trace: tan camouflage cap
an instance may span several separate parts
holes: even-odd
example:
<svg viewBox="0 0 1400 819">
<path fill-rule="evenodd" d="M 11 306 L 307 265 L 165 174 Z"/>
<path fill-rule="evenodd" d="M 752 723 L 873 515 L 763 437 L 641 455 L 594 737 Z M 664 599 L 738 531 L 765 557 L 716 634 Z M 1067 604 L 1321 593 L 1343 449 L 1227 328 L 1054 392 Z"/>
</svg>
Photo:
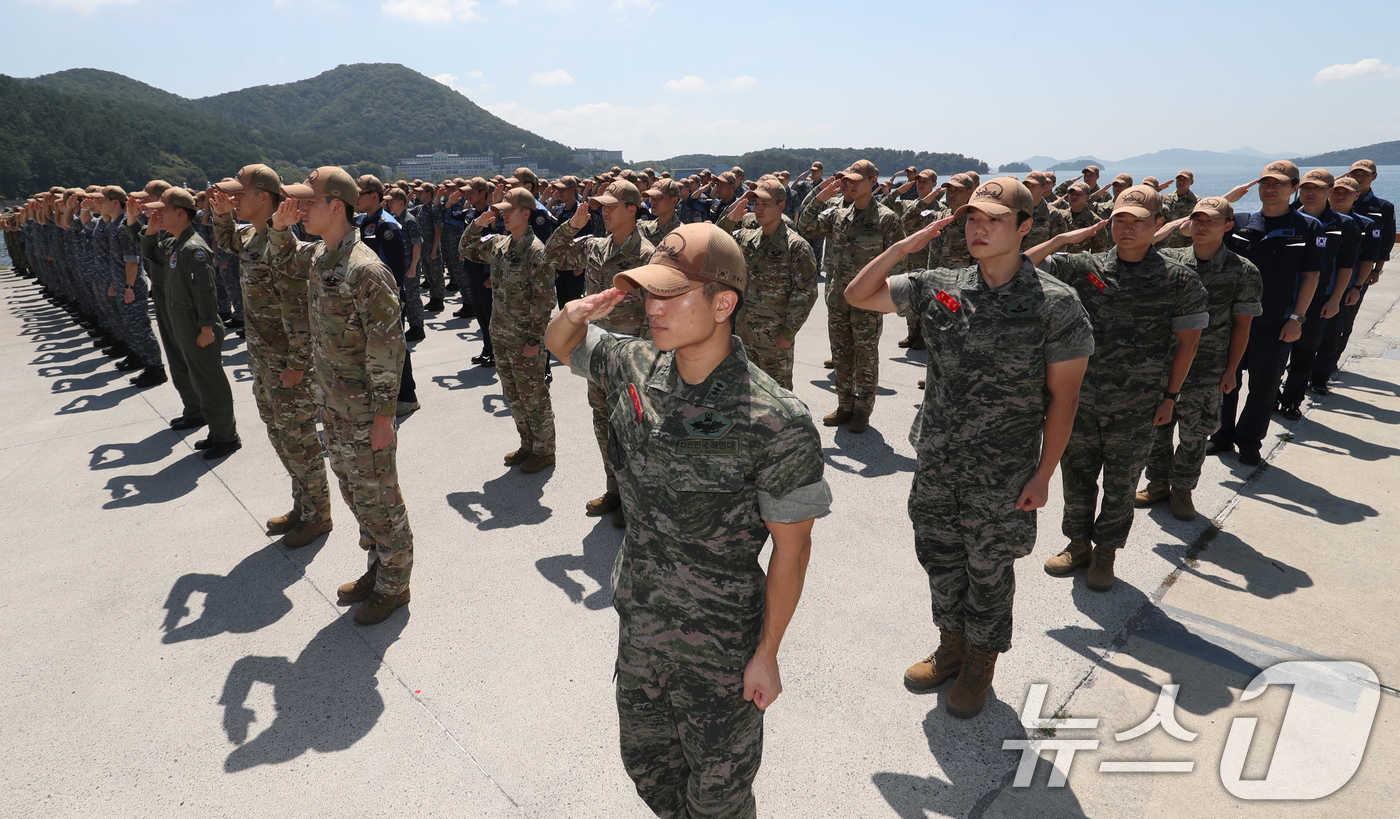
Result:
<svg viewBox="0 0 1400 819">
<path fill-rule="evenodd" d="M 1287 182 L 1296 183 L 1299 179 L 1299 170 L 1293 162 L 1285 160 L 1279 160 L 1271 163 L 1265 167 L 1258 180 L 1272 178 Z"/>
<path fill-rule="evenodd" d="M 115 185 L 109 185 L 101 189 L 100 194 L 105 198 L 124 203 L 128 197 L 127 192 L 119 186 Z"/>
<path fill-rule="evenodd" d="M 862 159 L 857 161 L 844 171 L 836 175 L 854 181 L 858 181 L 864 179 L 871 179 L 878 180 L 879 173 L 877 168 L 871 161 Z"/>
<path fill-rule="evenodd" d="M 1155 188 L 1161 185 L 1160 181 L 1154 176 L 1146 176 L 1141 183 L 1143 185 L 1149 185 Z"/>
<path fill-rule="evenodd" d="M 1047 180 L 1043 172 L 1039 171 L 1032 171 L 1026 174 L 1026 177 L 1024 181 L 1027 186 L 1033 182 L 1040 185 L 1046 184 Z"/>
<path fill-rule="evenodd" d="M 590 205 L 603 206 L 621 203 L 634 205 L 640 207 L 641 203 L 640 193 L 635 185 L 623 178 L 610 183 L 602 193 L 589 199 Z"/>
<path fill-rule="evenodd" d="M 1222 197 L 1208 197 L 1199 200 L 1189 215 L 1193 216 L 1198 213 L 1203 213 L 1207 215 L 1214 221 L 1226 221 L 1233 220 L 1233 207 L 1230 202 Z"/>
<path fill-rule="evenodd" d="M 949 180 L 943 183 L 942 187 L 946 188 L 951 187 L 956 187 L 968 190 L 974 190 L 980 185 L 980 180 L 976 178 L 969 172 L 954 174 Z"/>
<path fill-rule="evenodd" d="M 669 196 L 679 196 L 681 192 L 680 184 L 669 178 L 659 178 L 645 193 L 648 197 Z"/>
<path fill-rule="evenodd" d="M 260 190 L 280 196 L 282 187 L 280 178 L 276 172 L 264 164 L 252 164 L 243 167 L 234 179 L 216 183 L 214 187 L 226 193 L 234 193 L 246 190 Z"/>
<path fill-rule="evenodd" d="M 1128 188 L 1119 194 L 1114 203 L 1112 214 L 1127 213 L 1142 219 L 1149 219 L 1161 215 L 1161 200 L 1160 193 L 1154 188 L 1144 185 L 1136 185 Z"/>
<path fill-rule="evenodd" d="M 1349 176 L 1344 176 L 1339 178 L 1335 181 L 1334 188 L 1343 188 L 1354 193 L 1359 194 L 1361 189 L 1358 181 Z"/>
<path fill-rule="evenodd" d="M 743 292 L 747 281 L 744 257 L 737 243 L 729 233 L 707 222 L 683 225 L 665 236 L 657 246 L 648 264 L 616 275 L 613 281 L 614 286 L 626 292 L 641 288 L 655 295 L 664 296 L 678 295 L 702 287 L 710 281 L 718 281 Z"/>
<path fill-rule="evenodd" d="M 160 201 L 147 204 L 147 208 L 154 210 L 168 207 L 195 210 L 196 206 L 195 196 L 188 190 L 178 187 L 171 187 L 161 195 Z"/>
<path fill-rule="evenodd" d="M 936 183 L 938 179 L 938 175 L 937 172 L 931 169 L 926 169 L 917 173 L 917 179 Z"/>
<path fill-rule="evenodd" d="M 1116 184 L 1120 184 L 1132 187 L 1134 183 L 1133 177 L 1130 174 L 1124 173 L 1120 173 L 1115 176 L 1113 183 Z"/>
<path fill-rule="evenodd" d="M 133 194 L 138 200 L 158 199 L 168 190 L 172 187 L 169 183 L 163 180 L 152 180 L 146 184 L 141 192 Z"/>
<path fill-rule="evenodd" d="M 757 198 L 776 201 L 785 202 L 787 198 L 787 189 L 781 182 L 775 179 L 761 180 L 753 191 L 753 195 Z"/>
<path fill-rule="evenodd" d="M 731 172 L 724 172 L 719 174 L 717 178 L 722 183 L 733 185 L 738 183 L 737 177 Z"/>
<path fill-rule="evenodd" d="M 1185 178 L 1189 181 L 1194 182 L 1194 175 L 1192 171 L 1188 169 L 1183 169 L 1176 174 L 1174 178 L 1178 179 Z"/>
<path fill-rule="evenodd" d="M 523 187 L 517 187 L 506 192 L 502 201 L 491 206 L 493 209 L 503 212 L 518 208 L 531 211 L 536 209 L 536 200 L 529 190 Z"/>
<path fill-rule="evenodd" d="M 1333 174 L 1325 169 L 1320 168 L 1309 171 L 1303 175 L 1300 182 L 1300 186 L 1306 186 L 1311 185 L 1326 188 L 1330 188 L 1334 185 L 1335 181 Z"/>
<path fill-rule="evenodd" d="M 1081 180 L 1072 183 L 1068 189 L 1068 192 L 1073 193 L 1077 192 L 1079 193 L 1088 194 L 1092 193 L 1092 188 L 1086 183 Z"/>
<path fill-rule="evenodd" d="M 515 169 L 511 177 L 504 181 L 508 183 L 516 182 L 522 184 L 534 185 L 538 184 L 538 177 L 534 171 L 527 167 L 520 167 Z"/>
<path fill-rule="evenodd" d="M 1034 212 L 1033 196 L 1027 187 L 1013 176 L 1006 176 L 991 180 L 981 185 L 976 189 L 967 203 L 954 210 L 954 217 L 961 217 L 970 209 L 976 209 L 995 218 L 1001 218 L 1018 211 L 1030 215 Z"/>
<path fill-rule="evenodd" d="M 1378 175 L 1378 171 L 1376 163 L 1369 159 L 1363 159 L 1357 161 L 1352 164 L 1348 172 L 1349 173 L 1359 170 L 1368 172 L 1374 176 Z"/>
<path fill-rule="evenodd" d="M 327 197 L 339 199 L 348 205 L 353 206 L 357 203 L 360 193 L 360 189 L 355 180 L 342 168 L 335 166 L 323 166 L 313 171 L 304 182 L 298 184 L 283 186 L 282 192 L 285 197 L 300 199 L 309 199 Z"/>
<path fill-rule="evenodd" d="M 1090 164 L 1081 169 L 1081 174 L 1097 175 L 1101 173 L 1101 169 L 1096 164 Z"/>
<path fill-rule="evenodd" d="M 361 193 L 376 193 L 382 196 L 385 191 L 385 186 L 378 177 L 371 174 L 366 174 L 359 177 L 357 181 L 357 187 Z"/>
</svg>

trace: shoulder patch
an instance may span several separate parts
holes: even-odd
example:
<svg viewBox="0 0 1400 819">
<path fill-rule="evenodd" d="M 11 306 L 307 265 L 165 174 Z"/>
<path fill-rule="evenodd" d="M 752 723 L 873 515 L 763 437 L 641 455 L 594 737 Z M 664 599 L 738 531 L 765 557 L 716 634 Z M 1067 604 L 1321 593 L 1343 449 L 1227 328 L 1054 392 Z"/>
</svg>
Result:
<svg viewBox="0 0 1400 819">
<path fill-rule="evenodd" d="M 395 324 L 400 318 L 400 308 L 396 295 L 376 279 L 368 284 L 362 304 L 363 309 L 382 327 L 387 329 Z"/>
<path fill-rule="evenodd" d="M 194 256 L 197 261 L 202 262 L 207 261 L 209 255 L 203 250 L 195 250 Z"/>
</svg>

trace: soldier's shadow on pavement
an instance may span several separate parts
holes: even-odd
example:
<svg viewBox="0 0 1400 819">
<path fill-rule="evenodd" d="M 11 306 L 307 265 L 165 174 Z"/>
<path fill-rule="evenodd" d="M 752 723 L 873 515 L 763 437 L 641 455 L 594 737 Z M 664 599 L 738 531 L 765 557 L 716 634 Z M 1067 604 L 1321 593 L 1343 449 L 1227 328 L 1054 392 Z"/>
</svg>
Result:
<svg viewBox="0 0 1400 819">
<path fill-rule="evenodd" d="M 105 410 L 114 407 L 126 398 L 138 394 L 141 390 L 134 386 L 124 386 L 118 389 L 102 393 L 83 395 L 74 398 L 54 413 L 56 415 L 69 415 L 84 412 Z"/>
<path fill-rule="evenodd" d="M 482 403 L 483 411 L 496 417 L 510 417 L 511 411 L 508 402 L 503 394 L 487 394 L 482 396 Z"/>
<path fill-rule="evenodd" d="M 168 464 L 153 475 L 125 475 L 111 478 L 105 488 L 112 496 L 112 500 L 102 505 L 104 509 L 121 508 L 152 504 L 164 503 L 189 494 L 197 486 L 198 480 L 210 471 L 206 463 L 196 452 Z"/>
<path fill-rule="evenodd" d="M 1400 411 L 1388 409 L 1358 399 L 1348 391 L 1336 390 L 1331 395 L 1315 400 L 1314 411 L 1309 417 L 1309 421 L 1326 426 L 1327 415 L 1335 414 L 1362 420 L 1375 420 L 1388 425 L 1400 424 Z"/>
<path fill-rule="evenodd" d="M 285 657 L 245 656 L 232 666 L 218 703 L 224 707 L 223 727 L 230 742 L 237 746 L 225 760 L 224 771 L 231 773 L 290 761 L 311 750 L 326 753 L 347 750 L 371 731 L 386 708 L 376 679 L 385 649 L 397 639 L 411 617 L 406 608 L 360 635 L 347 612 L 322 629 L 294 661 Z M 276 708 L 269 725 L 250 740 L 249 728 L 260 716 L 244 706 L 254 682 L 271 684 Z"/>
<path fill-rule="evenodd" d="M 1089 590 L 1084 571 L 1078 571 L 1064 583 L 1074 583 L 1071 597 L 1076 608 L 1095 622 L 1096 629 L 1073 625 L 1047 631 L 1047 635 L 1098 665 L 1107 650 L 1121 650 L 1133 635 L 1174 650 L 1170 652 L 1140 652 L 1130 655 L 1141 662 L 1160 668 L 1178 682 L 1189 675 L 1192 681 L 1192 698 L 1178 704 L 1195 714 L 1205 715 L 1230 706 L 1234 700 L 1234 693 L 1219 679 L 1194 673 L 1203 658 L 1209 662 L 1221 656 L 1222 649 L 1194 634 L 1176 621 L 1165 616 L 1141 590 L 1119 580 L 1107 594 Z M 1155 695 L 1160 691 L 1160 685 L 1143 672 L 1109 662 L 1100 665 L 1102 670 Z"/>
<path fill-rule="evenodd" d="M 834 376 L 829 375 L 831 371 L 828 371 L 828 377 L 809 380 L 809 383 L 829 393 L 835 394 L 836 390 L 834 382 Z M 880 385 L 876 392 L 877 396 L 886 395 L 896 395 L 896 390 Z"/>
<path fill-rule="evenodd" d="M 509 467 L 501 466 L 507 473 L 484 483 L 481 491 L 449 493 L 446 497 L 447 503 L 467 521 L 483 531 L 533 525 L 547 520 L 552 514 L 552 509 L 542 504 L 544 485 L 553 474 L 552 468 L 534 475 L 524 475 Z"/>
<path fill-rule="evenodd" d="M 80 345 L 76 348 L 59 351 L 50 351 L 42 353 L 29 363 L 38 366 L 66 363 L 91 354 L 101 356 L 100 352 L 88 345 Z"/>
<path fill-rule="evenodd" d="M 174 584 L 164 605 L 166 612 L 162 642 L 169 644 L 210 637 L 225 633 L 247 634 L 277 622 L 294 607 L 285 592 L 305 575 L 305 567 L 326 543 L 326 538 L 319 538 L 307 546 L 285 552 L 274 541 L 240 561 L 227 575 L 191 573 L 180 577 Z M 198 619 L 181 624 L 191 613 L 189 606 L 191 597 L 197 593 L 204 593 L 203 610 Z"/>
<path fill-rule="evenodd" d="M 123 378 L 126 374 L 113 369 L 100 372 L 84 377 L 65 377 L 56 379 L 52 384 L 51 390 L 56 393 L 75 392 L 100 389 L 107 386 L 112 382 Z"/>
<path fill-rule="evenodd" d="M 1293 593 L 1300 589 L 1313 587 L 1314 582 L 1308 573 L 1259 551 L 1228 531 L 1220 531 L 1197 552 L 1194 565 L 1187 563 L 1181 566 L 1181 571 L 1199 578 L 1221 588 L 1247 593 L 1263 599 L 1271 599 Z M 1179 550 L 1168 545 L 1159 545 L 1154 550 L 1175 564 L 1179 564 Z M 1212 571 L 1212 567 L 1221 570 L 1224 574 Z M 1243 578 L 1243 587 L 1235 578 Z"/>
<path fill-rule="evenodd" d="M 1253 485 L 1249 495 L 1255 499 L 1295 514 L 1318 518 L 1331 524 L 1342 525 L 1356 523 L 1379 516 L 1378 511 L 1369 505 L 1338 496 L 1321 486 L 1309 482 L 1271 463 L 1264 476 Z"/>
<path fill-rule="evenodd" d="M 232 351 L 225 350 L 222 354 L 222 362 L 224 367 L 232 371 L 232 378 L 234 382 L 251 382 L 254 378 L 248 365 L 246 348 Z M 236 342 L 237 338 L 230 333 L 225 340 L 225 345 L 228 345 L 228 338 L 233 338 Z"/>
<path fill-rule="evenodd" d="M 877 477 L 902 472 L 914 472 L 916 465 L 916 460 L 894 452 L 893 448 L 886 442 L 882 433 L 872 426 L 863 434 L 850 433 L 844 426 L 837 428 L 835 435 L 836 446 L 824 448 L 825 461 L 834 469 L 862 477 Z"/>
<path fill-rule="evenodd" d="M 35 352 L 40 353 L 64 350 L 71 350 L 85 345 L 88 340 L 86 337 L 80 338 L 70 336 L 62 340 L 46 340 L 39 344 L 35 348 Z"/>
<path fill-rule="evenodd" d="M 97 356 L 87 359 L 79 360 L 65 365 L 46 367 L 42 367 L 37 370 L 37 374 L 41 377 L 50 378 L 57 378 L 67 376 L 76 376 L 94 372 L 101 367 L 110 363 L 110 359 L 104 356 Z"/>
<path fill-rule="evenodd" d="M 1291 441 L 1292 445 L 1306 447 L 1332 453 L 1347 455 L 1358 460 L 1373 462 L 1400 455 L 1400 449 L 1383 445 L 1371 440 L 1359 438 L 1326 425 L 1326 414 L 1315 412 L 1308 417 L 1309 423 L 1300 427 Z M 1375 409 L 1356 401 L 1354 406 L 1370 408 L 1375 420 L 1388 424 L 1400 423 L 1400 413 L 1389 413 L 1389 417 L 1382 415 Z M 1363 416 L 1353 416 L 1370 420 Z"/>
<path fill-rule="evenodd" d="M 170 455 L 181 438 L 175 431 L 168 429 L 161 429 L 139 442 L 131 443 L 103 444 L 91 450 L 89 468 L 93 470 L 104 470 L 142 465 L 159 462 Z"/>
<path fill-rule="evenodd" d="M 443 389 L 452 390 L 470 389 L 496 383 L 495 368 L 489 367 L 474 366 L 471 368 L 463 370 L 454 375 L 440 375 L 432 377 L 433 382 Z"/>
<path fill-rule="evenodd" d="M 536 568 L 545 579 L 559 587 L 573 603 L 581 603 L 589 610 L 604 610 L 612 605 L 611 573 L 626 530 L 612 525 L 610 516 L 601 516 L 582 541 L 582 555 L 565 554 L 542 558 L 536 562 Z M 585 597 L 585 587 L 571 577 L 569 572 L 582 572 L 599 587 Z"/>
<path fill-rule="evenodd" d="M 1337 373 L 1335 378 L 1339 388 L 1355 390 L 1375 395 L 1400 396 L 1400 385 L 1360 373 L 1353 370 L 1342 370 Z"/>
</svg>

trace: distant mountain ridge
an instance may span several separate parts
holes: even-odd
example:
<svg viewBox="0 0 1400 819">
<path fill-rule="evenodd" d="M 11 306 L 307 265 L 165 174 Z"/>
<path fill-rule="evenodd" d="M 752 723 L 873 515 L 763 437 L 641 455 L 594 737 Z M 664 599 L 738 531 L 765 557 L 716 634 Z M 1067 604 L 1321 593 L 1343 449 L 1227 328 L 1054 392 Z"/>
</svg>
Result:
<svg viewBox="0 0 1400 819">
<path fill-rule="evenodd" d="M 1223 168 L 1252 167 L 1260 162 L 1292 157 L 1296 154 L 1287 152 L 1270 154 L 1247 147 L 1243 147 L 1224 152 L 1176 148 L 1138 155 L 1118 160 L 1106 160 L 1091 156 L 1082 156 L 1075 159 L 1061 161 L 1047 156 L 1035 156 L 1022 161 L 1034 168 L 1058 171 L 1080 171 L 1087 164 L 1098 164 L 1101 168 L 1114 167 L 1137 167 L 1167 165 L 1195 168 Z"/>
<path fill-rule="evenodd" d="M 1400 165 L 1400 140 L 1396 140 L 1320 154 L 1295 160 L 1301 166 L 1347 166 L 1362 159 L 1369 159 L 1380 165 Z"/>
</svg>

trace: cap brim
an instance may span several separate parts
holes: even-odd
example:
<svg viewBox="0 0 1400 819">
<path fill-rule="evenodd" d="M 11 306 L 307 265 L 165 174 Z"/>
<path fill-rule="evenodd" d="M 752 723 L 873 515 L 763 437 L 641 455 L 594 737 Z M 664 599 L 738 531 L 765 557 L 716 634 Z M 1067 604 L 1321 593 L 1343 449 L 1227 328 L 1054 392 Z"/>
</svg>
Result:
<svg viewBox="0 0 1400 819">
<path fill-rule="evenodd" d="M 1128 205 L 1114 208 L 1111 215 L 1116 215 L 1120 213 L 1125 213 L 1136 216 L 1141 219 L 1148 219 L 1155 215 L 1147 209 L 1136 205 Z"/>
<path fill-rule="evenodd" d="M 610 195 L 601 195 L 603 196 L 592 197 L 588 200 L 590 205 L 597 205 L 601 206 L 618 204 L 620 200 Z"/>
<path fill-rule="evenodd" d="M 234 193 L 244 191 L 246 187 L 236 180 L 216 183 L 211 186 L 226 193 Z"/>
<path fill-rule="evenodd" d="M 643 196 L 653 197 L 657 197 L 666 195 L 661 191 L 655 188 L 651 188 L 643 192 Z"/>
<path fill-rule="evenodd" d="M 862 174 L 850 172 L 841 172 L 834 175 L 837 177 L 854 181 L 859 181 L 865 178 Z"/>
<path fill-rule="evenodd" d="M 144 203 L 143 205 L 146 209 L 153 210 L 161 209 L 167 207 L 165 203 L 160 201 L 156 201 L 154 202 Z"/>
<path fill-rule="evenodd" d="M 1333 184 L 1329 184 L 1314 180 L 1304 180 L 1299 183 L 1300 188 L 1301 187 L 1313 186 L 1321 188 L 1328 188 L 1333 187 Z"/>
<path fill-rule="evenodd" d="M 642 289 L 659 296 L 674 296 L 700 288 L 707 284 L 708 280 L 689 277 L 676 268 L 658 264 L 650 264 L 614 275 L 613 286 L 625 292 Z"/>
<path fill-rule="evenodd" d="M 995 202 L 971 202 L 957 208 L 954 212 L 954 217 L 961 217 L 969 210 L 978 210 L 994 218 L 1002 218 L 1014 212 L 1013 209 Z"/>
<path fill-rule="evenodd" d="M 1290 182 L 1296 182 L 1293 178 L 1285 174 L 1277 173 L 1265 173 L 1267 174 L 1262 174 L 1256 182 L 1261 181 L 1267 178 L 1277 179 L 1281 181 Z"/>
<path fill-rule="evenodd" d="M 309 185 L 299 183 L 281 187 L 282 195 L 287 198 L 304 199 L 309 199 L 315 197 L 315 190 Z"/>
</svg>

